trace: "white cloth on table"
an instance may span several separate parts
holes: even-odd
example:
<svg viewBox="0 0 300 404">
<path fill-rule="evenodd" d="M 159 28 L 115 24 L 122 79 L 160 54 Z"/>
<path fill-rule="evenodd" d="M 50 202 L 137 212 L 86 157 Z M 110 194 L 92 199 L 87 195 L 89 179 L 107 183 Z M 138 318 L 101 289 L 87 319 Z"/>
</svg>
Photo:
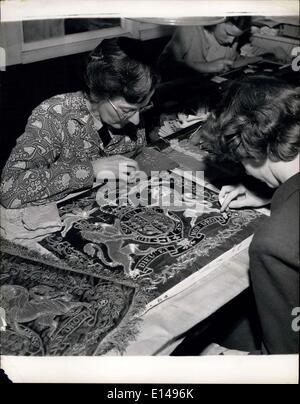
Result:
<svg viewBox="0 0 300 404">
<path fill-rule="evenodd" d="M 3 238 L 20 244 L 22 241 L 31 240 L 37 242 L 44 238 L 48 234 L 58 231 L 62 228 L 62 223 L 60 219 L 57 207 L 55 203 L 50 203 L 50 204 L 39 206 L 33 206 L 17 209 L 7 209 L 0 205 L 0 212 L 1 218 L 0 225 L 1 235 Z"/>
</svg>

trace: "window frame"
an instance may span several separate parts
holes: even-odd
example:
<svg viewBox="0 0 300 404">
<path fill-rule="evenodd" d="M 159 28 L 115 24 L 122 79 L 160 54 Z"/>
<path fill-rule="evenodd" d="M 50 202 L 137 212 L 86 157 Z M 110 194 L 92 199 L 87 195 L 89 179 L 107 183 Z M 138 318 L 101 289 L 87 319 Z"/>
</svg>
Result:
<svg viewBox="0 0 300 404">
<path fill-rule="evenodd" d="M 61 37 L 57 37 L 24 43 L 23 30 L 23 21 L 5 22 L 1 25 L 1 41 L 0 46 L 4 48 L 6 55 L 6 66 L 36 62 L 53 58 L 66 56 L 90 51 L 96 47 L 102 39 L 120 36 L 126 36 L 142 40 L 146 40 L 161 37 L 169 34 L 172 27 L 139 22 L 134 20 L 124 18 L 120 18 L 121 22 L 120 26 L 65 35 Z"/>
</svg>

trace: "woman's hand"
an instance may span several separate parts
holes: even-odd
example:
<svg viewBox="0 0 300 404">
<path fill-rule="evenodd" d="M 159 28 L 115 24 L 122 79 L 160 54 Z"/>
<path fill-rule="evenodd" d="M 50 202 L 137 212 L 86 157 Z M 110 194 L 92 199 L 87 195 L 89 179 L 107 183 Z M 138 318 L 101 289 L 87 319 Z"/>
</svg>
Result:
<svg viewBox="0 0 300 404">
<path fill-rule="evenodd" d="M 98 183 L 107 179 L 119 179 L 130 183 L 134 181 L 134 176 L 138 168 L 138 163 L 132 159 L 119 155 L 113 155 L 115 156 L 105 157 L 92 161 L 92 164 L 95 178 Z"/>
<path fill-rule="evenodd" d="M 279 46 L 276 47 L 271 50 L 271 51 L 274 55 L 278 61 L 285 63 L 289 61 L 291 58 L 289 54 L 282 48 Z"/>
<path fill-rule="evenodd" d="M 198 130 L 194 133 L 193 133 L 189 139 L 189 141 L 192 145 L 196 146 L 201 144 L 201 130 L 202 129 Z"/>
<path fill-rule="evenodd" d="M 261 207 L 268 204 L 270 201 L 270 199 L 263 198 L 250 191 L 243 185 L 239 184 L 234 186 L 229 185 L 227 186 L 223 186 L 219 194 L 219 200 L 221 207 L 220 211 L 223 212 L 229 208 L 236 209 L 244 207 Z"/>
<path fill-rule="evenodd" d="M 206 63 L 207 72 L 212 73 L 218 73 L 227 71 L 232 67 L 234 62 L 230 60 L 226 59 L 217 59 L 217 60 L 210 62 Z"/>
</svg>

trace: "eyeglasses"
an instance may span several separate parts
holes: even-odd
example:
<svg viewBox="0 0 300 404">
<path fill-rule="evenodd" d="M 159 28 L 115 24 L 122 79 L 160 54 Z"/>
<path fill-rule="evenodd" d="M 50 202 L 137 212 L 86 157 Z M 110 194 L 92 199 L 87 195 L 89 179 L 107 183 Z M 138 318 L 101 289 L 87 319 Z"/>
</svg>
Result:
<svg viewBox="0 0 300 404">
<path fill-rule="evenodd" d="M 113 108 L 117 114 L 121 122 L 122 121 L 127 120 L 129 119 L 138 112 L 139 114 L 143 113 L 152 108 L 153 108 L 154 104 L 151 102 L 147 105 L 143 107 L 135 109 L 135 110 L 129 112 L 125 112 L 120 109 L 121 108 L 116 107 L 112 101 L 108 98 L 106 99 Z"/>
</svg>

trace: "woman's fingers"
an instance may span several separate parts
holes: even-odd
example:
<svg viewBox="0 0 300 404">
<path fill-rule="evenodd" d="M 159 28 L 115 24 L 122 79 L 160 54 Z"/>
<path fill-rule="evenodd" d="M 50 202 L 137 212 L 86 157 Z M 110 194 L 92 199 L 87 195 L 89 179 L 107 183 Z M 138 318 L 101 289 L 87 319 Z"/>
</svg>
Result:
<svg viewBox="0 0 300 404">
<path fill-rule="evenodd" d="M 240 184 L 241 185 L 231 186 L 232 185 L 222 187 L 222 188 L 219 194 L 219 202 L 221 206 L 220 211 L 222 212 L 228 209 L 237 209 L 247 207 L 260 207 L 265 205 L 269 203 L 271 199 L 266 199 L 259 196 L 253 193 L 247 189 L 244 185 Z"/>
<path fill-rule="evenodd" d="M 201 135 L 200 132 L 197 131 L 196 133 L 191 136 L 189 140 L 192 145 L 196 145 L 195 146 L 200 144 Z"/>
<path fill-rule="evenodd" d="M 126 161 L 122 161 L 119 166 L 119 178 L 124 180 L 128 182 L 129 183 L 134 183 L 136 174 L 138 171 L 138 165 L 135 161 L 128 159 Z"/>
<path fill-rule="evenodd" d="M 239 198 L 232 200 L 229 204 L 229 208 L 234 209 L 238 209 L 246 206 L 247 204 L 245 198 Z"/>
<path fill-rule="evenodd" d="M 238 195 L 239 194 L 237 190 L 233 190 L 232 192 L 227 193 L 225 197 L 222 202 L 220 211 L 223 212 L 229 208 L 229 205 L 233 199 L 235 199 Z"/>
<path fill-rule="evenodd" d="M 223 186 L 219 194 L 219 202 L 221 206 L 225 198 L 226 194 L 227 194 L 236 188 L 236 186 L 226 185 L 228 186 Z"/>
<path fill-rule="evenodd" d="M 135 172 L 139 170 L 139 167 L 137 162 L 129 158 L 123 157 L 125 156 L 116 155 L 114 156 L 106 157 L 101 159 L 93 160 L 92 164 L 94 172 L 94 175 L 97 181 L 100 181 L 104 179 L 108 179 L 111 180 L 115 178 L 118 178 L 128 182 L 129 178 L 134 175 Z"/>
<path fill-rule="evenodd" d="M 118 178 L 118 179 L 127 183 L 131 181 L 128 180 L 128 174 L 123 172 L 120 172 Z"/>
<path fill-rule="evenodd" d="M 232 66 L 234 62 L 231 60 L 225 59 L 223 60 L 224 64 L 224 65 L 228 66 Z"/>
<path fill-rule="evenodd" d="M 126 164 L 120 164 L 119 167 L 119 172 L 124 174 L 131 175 L 137 171 L 137 168 L 135 166 L 131 166 Z"/>
<path fill-rule="evenodd" d="M 234 200 L 238 198 L 239 202 L 245 198 L 245 194 L 246 190 L 243 186 L 239 185 L 240 186 L 226 186 L 221 189 L 219 196 L 219 200 L 221 207 L 220 211 L 222 212 L 229 208 L 235 208 L 232 204 Z M 245 201 L 241 202 L 244 203 Z M 240 207 L 244 205 L 239 206 Z"/>
<path fill-rule="evenodd" d="M 124 165 L 122 164 L 129 166 L 127 167 L 131 167 L 137 170 L 138 168 L 138 164 L 135 160 L 125 157 L 122 156 L 120 160 L 119 161 L 119 165 Z"/>
</svg>

